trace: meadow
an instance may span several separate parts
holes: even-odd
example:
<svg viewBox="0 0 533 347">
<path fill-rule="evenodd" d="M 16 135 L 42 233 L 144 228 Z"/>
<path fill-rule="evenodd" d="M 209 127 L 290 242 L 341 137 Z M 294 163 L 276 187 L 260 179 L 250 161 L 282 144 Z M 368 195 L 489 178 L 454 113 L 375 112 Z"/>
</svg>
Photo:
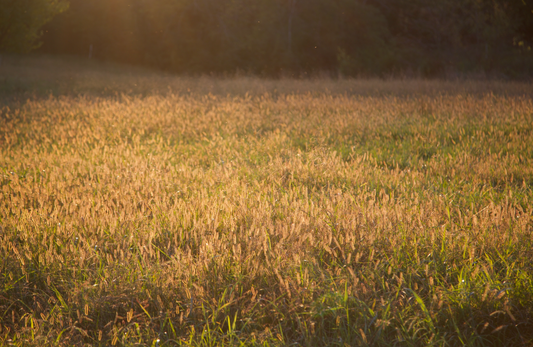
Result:
<svg viewBox="0 0 533 347">
<path fill-rule="evenodd" d="M 325 76 L 307 79 L 261 79 L 249 76 L 179 77 L 146 70 L 46 57 L 5 57 L 0 68 L 0 344 L 22 346 L 179 346 L 533 346 L 533 84 L 524 82 L 474 80 L 340 79 Z"/>
</svg>

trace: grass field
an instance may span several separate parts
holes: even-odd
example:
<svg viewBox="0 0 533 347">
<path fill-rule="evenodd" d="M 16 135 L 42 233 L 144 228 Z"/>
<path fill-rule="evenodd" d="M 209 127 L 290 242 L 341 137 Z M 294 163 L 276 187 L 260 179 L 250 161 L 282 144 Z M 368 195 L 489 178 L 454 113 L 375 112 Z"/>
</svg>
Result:
<svg viewBox="0 0 533 347">
<path fill-rule="evenodd" d="M 42 57 L 6 57 L 0 68 L 0 345 L 216 346 L 220 345 L 305 346 L 533 346 L 533 99 L 533 85 L 527 83 L 475 81 L 289 79 L 265 80 L 249 77 L 175 77 L 145 70 Z"/>
</svg>

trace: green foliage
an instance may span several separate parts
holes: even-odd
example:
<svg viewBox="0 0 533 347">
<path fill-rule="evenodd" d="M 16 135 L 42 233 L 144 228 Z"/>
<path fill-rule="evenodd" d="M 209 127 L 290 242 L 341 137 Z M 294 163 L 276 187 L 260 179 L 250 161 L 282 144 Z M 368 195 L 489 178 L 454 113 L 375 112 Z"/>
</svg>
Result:
<svg viewBox="0 0 533 347">
<path fill-rule="evenodd" d="M 64 11 L 68 8 L 68 3 L 64 0 L 0 0 L 0 53 L 5 52 L 15 52 L 22 53 L 27 52 L 38 47 L 40 44 L 36 42 L 41 37 L 41 27 L 48 22 L 57 14 Z"/>
<path fill-rule="evenodd" d="M 504 65 L 501 55 L 513 52 L 513 38 L 517 35 L 513 22 L 515 17 L 511 10 L 515 8 L 510 5 L 491 0 L 468 0 L 464 1 L 446 0 L 435 1 L 419 0 L 371 0 L 370 3 L 378 7 L 386 17 L 391 31 L 395 33 L 395 39 L 398 49 L 398 57 L 397 62 L 400 66 L 405 65 L 416 66 L 408 62 L 416 62 L 419 70 L 424 75 L 429 76 L 441 74 L 447 69 L 489 71 L 495 67 Z"/>
<path fill-rule="evenodd" d="M 495 0 L 441 0 L 437 1 L 419 0 L 129 0 L 70 0 L 71 8 L 48 25 L 43 51 L 48 53 L 73 54 L 105 60 L 150 66 L 172 71 L 193 73 L 239 71 L 270 75 L 303 75 L 323 70 L 346 75 L 374 75 L 410 70 L 425 76 L 438 76 L 450 71 L 498 71 L 517 78 L 521 72 L 533 72 L 532 53 L 529 48 L 533 34 L 529 23 L 533 22 L 533 13 L 529 14 L 530 3 L 517 0 L 510 2 Z"/>
</svg>

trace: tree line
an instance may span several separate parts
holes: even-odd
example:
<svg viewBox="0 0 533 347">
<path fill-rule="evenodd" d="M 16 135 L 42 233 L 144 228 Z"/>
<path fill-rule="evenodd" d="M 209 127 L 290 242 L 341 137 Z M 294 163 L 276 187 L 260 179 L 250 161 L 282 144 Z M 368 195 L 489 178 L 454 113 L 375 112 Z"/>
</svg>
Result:
<svg viewBox="0 0 533 347">
<path fill-rule="evenodd" d="M 266 75 L 291 74 L 301 75 L 318 71 L 337 71 L 345 75 L 378 75 L 406 71 L 414 71 L 427 76 L 438 75 L 450 70 L 459 72 L 480 71 L 497 71 L 512 75 L 533 74 L 533 0 L 112 0 L 70 0 L 68 10 L 64 8 L 65 0 L 17 0 L 12 3 L 26 2 L 26 6 L 47 3 L 59 14 L 43 27 L 41 51 L 52 54 L 70 54 L 123 63 L 143 65 L 181 73 L 231 72 L 240 71 Z M 43 19 L 49 20 L 51 16 L 42 9 Z"/>
</svg>

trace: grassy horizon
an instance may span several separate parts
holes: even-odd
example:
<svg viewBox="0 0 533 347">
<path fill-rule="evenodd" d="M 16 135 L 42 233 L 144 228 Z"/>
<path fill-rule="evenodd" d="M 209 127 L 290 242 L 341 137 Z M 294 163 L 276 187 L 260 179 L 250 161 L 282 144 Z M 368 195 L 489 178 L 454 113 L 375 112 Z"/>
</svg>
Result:
<svg viewBox="0 0 533 347">
<path fill-rule="evenodd" d="M 5 61 L 1 64 L 0 116 L 0 345 L 32 345 L 211 346 L 215 345 L 312 346 L 457 346 L 529 346 L 533 345 L 533 106 L 531 83 L 491 81 L 351 80 L 326 78 L 265 80 L 241 75 L 228 78 L 170 76 L 144 70 L 39 57 Z"/>
</svg>

